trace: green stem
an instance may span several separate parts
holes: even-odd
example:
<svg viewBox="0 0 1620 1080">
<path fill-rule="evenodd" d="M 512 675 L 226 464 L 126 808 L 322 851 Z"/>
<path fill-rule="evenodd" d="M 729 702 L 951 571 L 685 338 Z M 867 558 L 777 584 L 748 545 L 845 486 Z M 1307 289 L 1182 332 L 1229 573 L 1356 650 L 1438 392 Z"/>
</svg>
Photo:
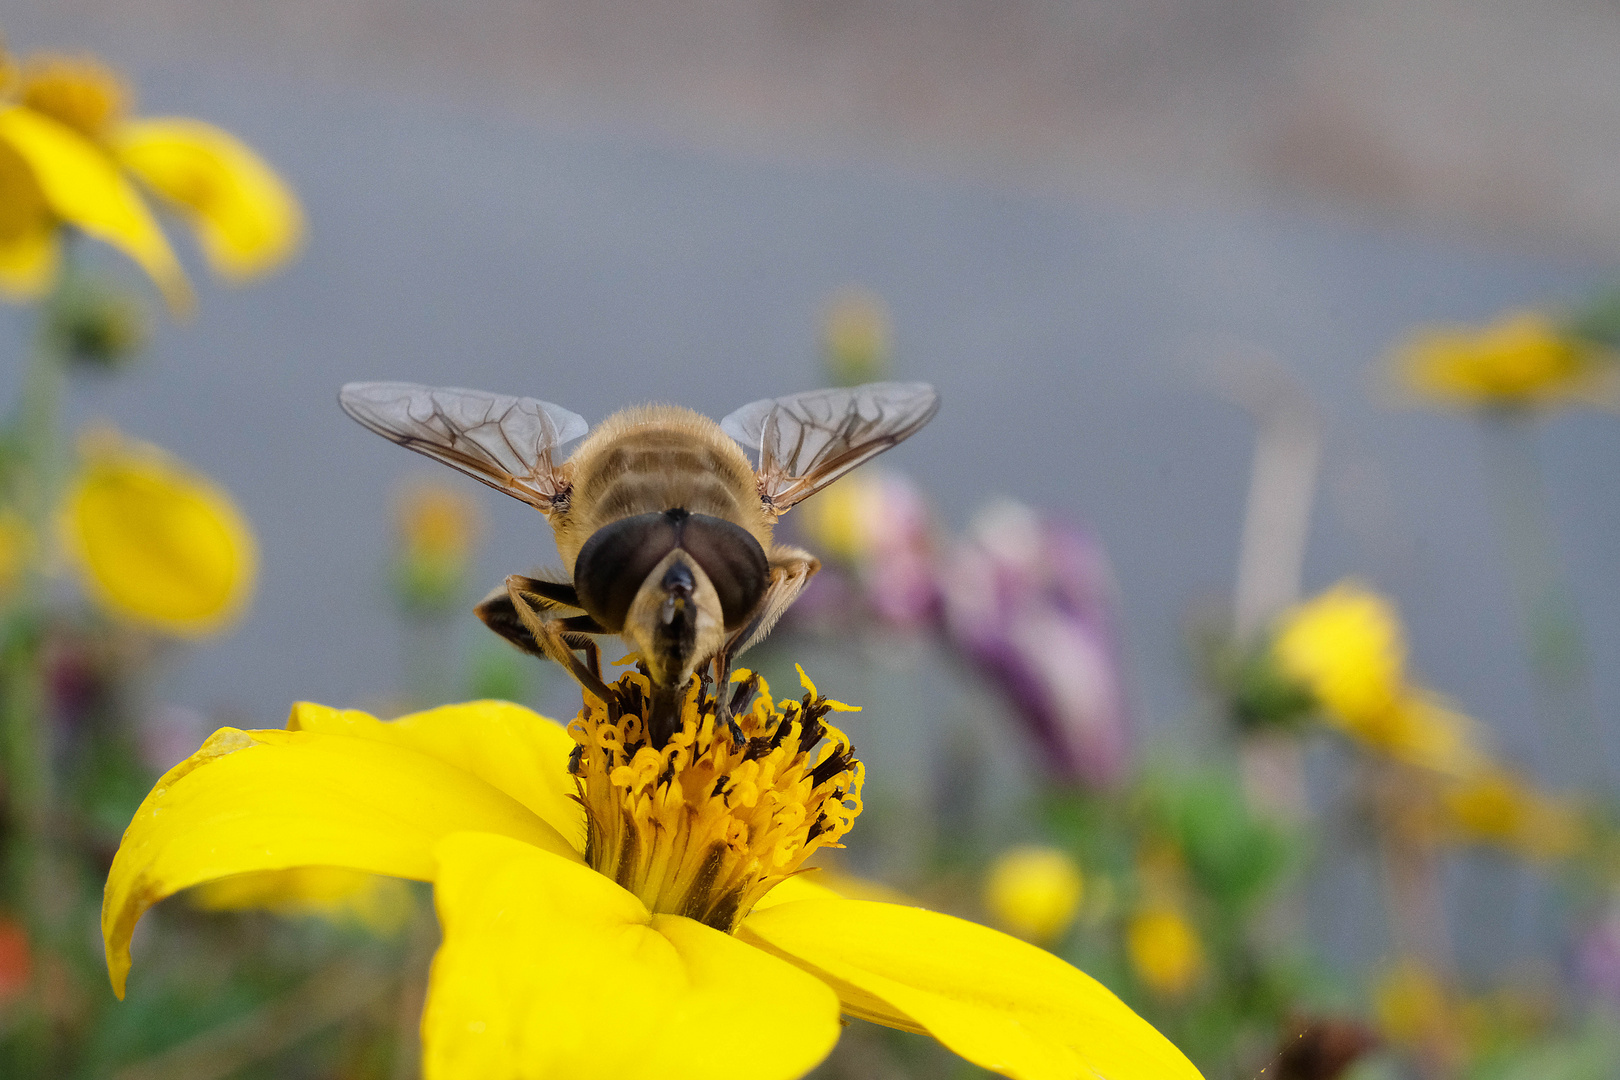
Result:
<svg viewBox="0 0 1620 1080">
<path fill-rule="evenodd" d="M 1504 412 L 1486 418 L 1482 430 L 1495 510 L 1522 619 L 1534 689 L 1538 728 L 1554 773 L 1566 783 L 1600 779 L 1604 752 L 1595 718 L 1589 678 L 1589 663 L 1575 595 L 1564 573 L 1557 551 L 1530 416 Z"/>
</svg>

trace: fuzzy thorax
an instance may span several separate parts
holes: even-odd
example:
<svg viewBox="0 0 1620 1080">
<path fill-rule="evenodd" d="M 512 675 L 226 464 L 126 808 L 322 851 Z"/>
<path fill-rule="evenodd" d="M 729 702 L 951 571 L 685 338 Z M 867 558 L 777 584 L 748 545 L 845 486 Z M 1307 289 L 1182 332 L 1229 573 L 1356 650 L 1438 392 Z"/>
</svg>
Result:
<svg viewBox="0 0 1620 1080">
<path fill-rule="evenodd" d="M 794 873 L 817 848 L 838 847 L 860 812 L 864 769 L 845 734 L 824 721 L 828 713 L 851 708 L 821 697 L 801 669 L 804 698 L 773 703 L 766 681 L 743 670 L 728 688 L 744 742 L 737 746 L 725 724 L 716 725 L 715 696 L 706 678 L 693 679 L 683 696 L 680 727 L 660 749 L 648 742 L 649 682 L 644 674 L 628 672 L 610 688 L 614 699 L 601 707 L 593 697 L 567 729 L 577 745 L 570 765 L 588 821 L 587 859 L 591 866 L 639 897 L 651 911 L 687 916 L 729 933 L 768 890 Z"/>
</svg>

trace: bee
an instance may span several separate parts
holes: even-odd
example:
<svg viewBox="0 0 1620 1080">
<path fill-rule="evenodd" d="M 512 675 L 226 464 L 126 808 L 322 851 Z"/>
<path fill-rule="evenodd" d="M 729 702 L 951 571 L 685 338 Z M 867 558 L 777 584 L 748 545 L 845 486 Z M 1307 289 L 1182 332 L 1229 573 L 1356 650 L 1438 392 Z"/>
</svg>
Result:
<svg viewBox="0 0 1620 1080">
<path fill-rule="evenodd" d="M 938 411 L 938 394 L 928 384 L 887 382 L 807 392 L 752 402 L 719 421 L 671 404 L 622 409 L 591 429 L 582 417 L 547 401 L 390 381 L 345 384 L 338 398 L 347 415 L 387 439 L 449 465 L 537 509 L 549 520 L 566 574 L 562 581 L 514 574 L 475 608 L 483 622 L 522 650 L 562 664 L 589 693 L 608 702 L 596 637 L 618 635 L 640 654 L 651 684 L 648 737 L 660 748 L 677 728 L 681 695 L 696 673 L 712 663 L 714 686 L 727 687 L 734 659 L 766 635 L 819 569 L 819 560 L 802 548 L 776 543 L 772 533 L 779 516 L 846 473 L 918 431 Z M 740 741 L 728 694 L 716 693 L 717 716 Z M 558 448 L 584 437 L 570 456 L 558 461 Z"/>
</svg>

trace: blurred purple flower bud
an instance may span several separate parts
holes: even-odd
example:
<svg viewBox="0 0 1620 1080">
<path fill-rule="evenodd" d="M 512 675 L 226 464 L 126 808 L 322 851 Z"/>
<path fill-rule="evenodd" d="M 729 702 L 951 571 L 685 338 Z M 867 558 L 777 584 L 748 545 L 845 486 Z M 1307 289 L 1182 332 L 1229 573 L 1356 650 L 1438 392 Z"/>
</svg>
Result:
<svg viewBox="0 0 1620 1080">
<path fill-rule="evenodd" d="M 1113 628 L 1113 586 L 1107 560 L 1099 544 L 1080 528 L 1044 520 L 1028 507 L 1009 503 L 994 507 L 979 515 L 941 574 L 945 629 L 950 639 L 978 669 L 995 683 L 1032 735 L 1050 772 L 1064 782 L 1100 787 L 1119 780 L 1127 759 L 1127 722 L 1125 698 Z"/>
<path fill-rule="evenodd" d="M 880 474 L 876 480 L 876 510 L 866 523 L 867 550 L 860 574 L 873 610 L 887 622 L 914 630 L 937 619 L 941 603 L 929 508 L 919 489 L 907 478 L 893 474 Z"/>
</svg>

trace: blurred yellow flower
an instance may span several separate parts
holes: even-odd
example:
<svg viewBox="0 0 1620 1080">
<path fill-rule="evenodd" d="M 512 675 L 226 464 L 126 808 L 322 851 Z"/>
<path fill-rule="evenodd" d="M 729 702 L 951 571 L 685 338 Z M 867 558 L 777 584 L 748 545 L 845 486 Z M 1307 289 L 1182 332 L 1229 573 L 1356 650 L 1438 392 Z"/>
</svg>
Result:
<svg viewBox="0 0 1620 1080">
<path fill-rule="evenodd" d="M 1620 383 L 1620 364 L 1611 352 L 1575 337 L 1543 312 L 1527 311 L 1507 313 L 1486 327 L 1438 326 L 1418 330 L 1396 349 L 1391 361 L 1397 383 L 1416 397 L 1434 404 L 1473 408 L 1490 406 L 1519 407 L 1577 402 L 1614 403 Z"/>
<path fill-rule="evenodd" d="M 1448 988 L 1431 968 L 1417 960 L 1408 958 L 1399 962 L 1383 975 L 1373 992 L 1374 1013 L 1380 1032 L 1390 1043 L 1408 1048 L 1421 1047 L 1432 1050 L 1453 1044 L 1458 1036 L 1458 1006 Z"/>
<path fill-rule="evenodd" d="M 1179 996 L 1188 990 L 1202 972 L 1204 963 L 1203 947 L 1197 932 L 1177 907 L 1166 905 L 1154 905 L 1141 910 L 1130 919 L 1126 929 L 1127 954 L 1133 970 L 1142 983 L 1158 994 L 1169 997 Z"/>
<path fill-rule="evenodd" d="M 867 554 L 872 542 L 871 527 L 874 515 L 880 513 L 881 483 L 871 473 L 859 472 L 843 478 L 807 501 L 802 511 L 806 533 L 825 553 L 843 562 L 855 563 Z"/>
<path fill-rule="evenodd" d="M 285 917 L 316 916 L 337 923 L 354 923 L 380 936 L 392 936 L 404 927 L 414 910 L 409 887 L 397 878 L 369 874 L 343 867 L 309 866 L 275 870 L 254 871 L 206 882 L 190 891 L 189 899 L 198 909 L 218 911 L 265 910 Z"/>
<path fill-rule="evenodd" d="M 69 224 L 126 252 L 151 276 L 177 311 L 191 305 L 190 287 L 160 229 L 126 172 L 192 225 L 208 263 L 226 280 L 239 283 L 275 268 L 293 255 L 302 239 L 302 213 L 292 192 L 254 152 L 223 130 L 184 118 L 129 119 L 129 89 L 115 73 L 94 59 L 41 55 L 25 60 L 13 82 L 13 104 L 0 110 L 0 292 L 23 298 L 35 297 L 54 280 L 60 257 L 59 224 Z"/>
<path fill-rule="evenodd" d="M 1567 801 L 1544 796 L 1507 771 L 1493 768 L 1448 789 L 1441 797 L 1446 822 L 1452 833 L 1461 839 L 1496 845 L 1532 859 L 1558 859 L 1572 854 L 1581 846 L 1584 831 L 1579 811 Z"/>
<path fill-rule="evenodd" d="M 179 890 L 249 871 L 332 865 L 432 882 L 444 940 L 434 960 L 422 1026 L 424 1074 L 429 1080 L 526 1076 L 617 1079 L 791 1080 L 814 1069 L 839 1038 L 839 1012 L 934 1037 L 969 1060 L 1023 1080 L 1099 1075 L 1116 1080 L 1196 1080 L 1199 1074 L 1180 1052 L 1098 983 L 1050 954 L 993 930 L 916 907 L 842 897 L 794 872 L 817 848 L 837 846 L 859 813 L 863 770 L 842 734 L 825 722 L 833 706 L 804 679 L 806 696 L 774 702 L 766 685 L 738 719 L 745 736 L 740 746 L 714 717 L 712 696 L 694 680 L 682 704 L 680 727 L 660 748 L 649 743 L 646 677 L 630 672 L 565 728 L 513 704 L 490 701 L 448 706 L 385 723 L 361 713 L 300 703 L 283 731 L 223 729 L 159 782 L 134 816 L 108 875 L 102 922 L 110 976 L 122 996 L 134 927 L 146 908 Z"/>
<path fill-rule="evenodd" d="M 1388 600 L 1352 581 L 1340 583 L 1283 616 L 1273 647 L 1284 671 L 1306 684 L 1322 707 L 1342 717 L 1369 717 L 1389 711 L 1403 691 L 1406 646 L 1396 611 Z"/>
<path fill-rule="evenodd" d="M 1083 879 L 1078 865 L 1065 851 L 1049 847 L 1026 846 L 1010 849 L 997 858 L 990 868 L 985 890 L 985 904 L 997 923 L 1013 934 L 1036 943 L 1049 943 L 1061 937 L 1075 920 L 1083 895 Z"/>
<path fill-rule="evenodd" d="M 1278 625 L 1272 650 L 1282 670 L 1305 685 L 1323 708 L 1325 719 L 1350 737 L 1406 763 L 1454 775 L 1467 775 L 1485 764 L 1474 722 L 1438 695 L 1405 682 L 1406 643 L 1396 610 L 1390 601 L 1355 582 L 1347 580 L 1284 614 Z"/>
<path fill-rule="evenodd" d="M 256 548 L 248 523 L 225 492 L 158 448 L 123 438 L 112 432 L 96 432 L 82 440 L 81 467 L 66 493 L 61 523 L 66 548 L 79 568 L 87 593 L 111 612 L 178 636 L 198 636 L 218 630 L 242 612 L 251 594 L 256 570 Z"/>
<path fill-rule="evenodd" d="M 828 372 L 836 384 L 851 386 L 886 378 L 890 354 L 890 321 L 887 308 L 880 296 L 865 289 L 850 287 L 836 295 L 827 308 L 822 329 L 824 355 Z"/>
<path fill-rule="evenodd" d="M 459 590 L 470 566 L 483 525 L 480 503 L 460 487 L 435 480 L 417 480 L 401 488 L 395 498 L 394 511 L 397 547 L 396 582 L 406 606 L 434 609 L 459 601 Z"/>
</svg>

